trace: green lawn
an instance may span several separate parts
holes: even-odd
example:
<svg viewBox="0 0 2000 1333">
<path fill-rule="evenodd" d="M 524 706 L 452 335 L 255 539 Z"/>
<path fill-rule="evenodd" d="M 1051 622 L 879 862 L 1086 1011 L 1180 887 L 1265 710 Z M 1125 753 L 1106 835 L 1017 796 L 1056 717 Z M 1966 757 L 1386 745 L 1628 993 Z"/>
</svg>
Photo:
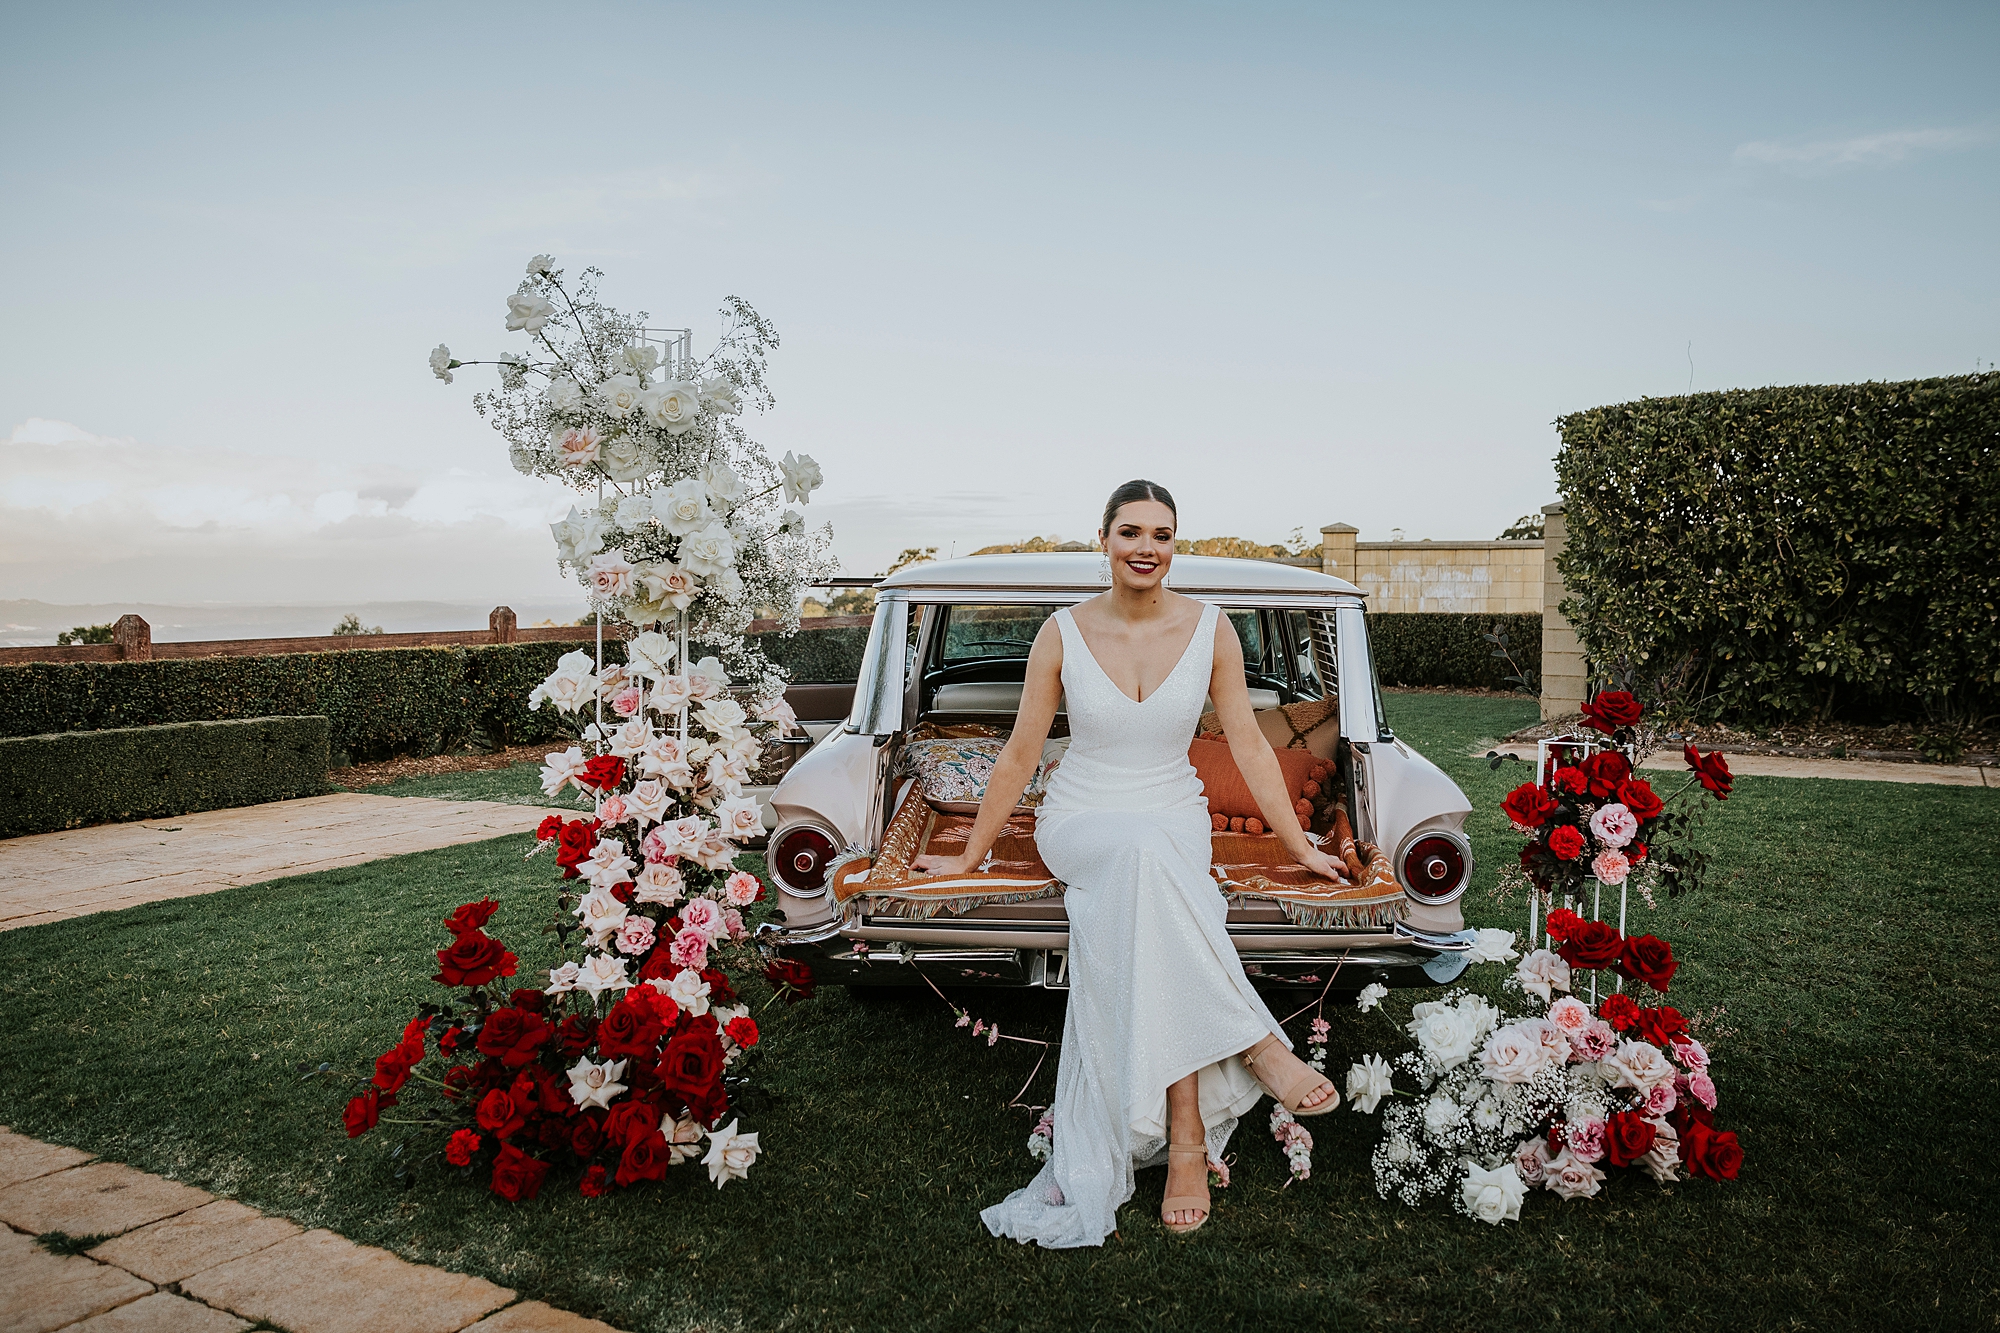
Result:
<svg viewBox="0 0 2000 1333">
<path fill-rule="evenodd" d="M 1685 1010 L 1725 1004 L 1738 1035 L 1717 1047 L 1720 1116 L 1749 1154 L 1741 1181 L 1660 1188 L 1622 1173 L 1600 1198 L 1570 1205 L 1536 1193 L 1520 1225 L 1490 1230 L 1435 1206 L 1419 1212 L 1374 1198 L 1366 1160 L 1376 1121 L 1344 1111 L 1317 1122 L 1314 1178 L 1291 1189 L 1259 1115 L 1239 1131 L 1236 1179 L 1204 1231 L 1183 1241 L 1157 1225 L 1161 1172 L 1145 1173 L 1120 1237 L 1101 1250 L 1046 1253 L 986 1237 L 975 1210 L 1030 1177 L 1026 1115 L 1001 1109 L 1034 1061 L 1029 1047 L 974 1043 L 932 996 L 858 1000 L 838 991 L 765 1014 L 769 1106 L 752 1119 L 768 1150 L 750 1179 L 717 1193 L 697 1171 L 594 1202 L 555 1182 L 537 1203 L 512 1207 L 429 1163 L 407 1191 L 392 1182 L 386 1134 L 349 1142 L 337 1127 L 345 1088 L 298 1078 L 299 1061 L 361 1070 L 426 994 L 439 917 L 464 898 L 491 893 L 505 905 L 492 927 L 533 965 L 547 965 L 540 936 L 552 868 L 516 837 L 0 935 L 0 991 L 16 1046 L 0 1072 L 0 1123 L 170 1175 L 634 1329 L 1486 1327 L 1721 1328 L 1992 1327 L 1996 1320 L 1996 1102 L 1995 860 L 2000 857 L 2000 793 L 1951 788 L 1746 778 L 1712 827 L 1718 869 L 1709 891 L 1640 918 L 1685 959 L 1671 998 Z M 1516 846 L 1496 805 L 1521 768 L 1492 773 L 1466 751 L 1527 721 L 1531 703 L 1397 694 L 1387 704 L 1398 731 L 1448 769 L 1473 798 L 1475 850 L 1489 868 Z M 971 1002 L 1010 1031 L 1054 1036 L 1061 1013 L 1049 996 L 985 994 Z M 1389 1017 L 1333 1014 L 1335 1063 L 1394 1044 Z M 1486 869 L 1467 906 L 1474 923 L 1518 928 L 1518 912 L 1485 897 Z M 1386 1007 L 1399 1016 L 1422 992 L 1402 992 Z"/>
<path fill-rule="evenodd" d="M 578 801 L 573 790 L 558 798 L 544 797 L 540 784 L 540 766 L 533 762 L 516 764 L 506 768 L 479 770 L 410 778 L 364 789 L 368 794 L 464 801 L 489 801 L 520 805 L 545 806 L 569 810 L 584 808 L 588 803 Z"/>
</svg>

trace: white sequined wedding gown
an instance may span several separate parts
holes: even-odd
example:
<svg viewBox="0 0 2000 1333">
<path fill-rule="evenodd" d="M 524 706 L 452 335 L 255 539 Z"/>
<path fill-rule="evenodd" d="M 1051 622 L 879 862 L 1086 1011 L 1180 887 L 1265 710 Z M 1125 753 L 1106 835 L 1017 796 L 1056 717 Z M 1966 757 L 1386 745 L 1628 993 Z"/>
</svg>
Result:
<svg viewBox="0 0 2000 1333">
<path fill-rule="evenodd" d="M 1203 789 L 1186 755 L 1211 677 L 1217 611 L 1208 605 L 1173 671 L 1150 698 L 1135 703 L 1115 686 L 1096 663 L 1066 607 L 1054 615 L 1063 639 L 1062 677 L 1072 740 L 1036 816 L 1036 843 L 1045 864 L 1066 886 L 1070 986 L 1055 1094 L 1052 1156 L 1031 1183 L 980 1214 L 991 1233 L 1054 1248 L 1100 1245 L 1116 1226 L 1116 1210 L 1134 1194 L 1134 1169 L 1165 1159 L 1167 1087 L 1196 1071 L 1209 1152 L 1219 1156 L 1239 1118 L 1264 1092 L 1238 1056 L 1267 1034 L 1285 1034 L 1249 983 L 1225 928 L 1226 903 L 1209 873 L 1211 825 Z"/>
</svg>

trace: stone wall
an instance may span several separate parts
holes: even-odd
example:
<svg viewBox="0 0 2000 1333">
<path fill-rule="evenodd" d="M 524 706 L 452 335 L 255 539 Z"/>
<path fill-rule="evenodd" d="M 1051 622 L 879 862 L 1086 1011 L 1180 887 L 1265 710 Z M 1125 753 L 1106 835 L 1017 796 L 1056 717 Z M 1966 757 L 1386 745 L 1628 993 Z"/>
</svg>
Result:
<svg viewBox="0 0 2000 1333">
<path fill-rule="evenodd" d="M 1533 614 L 1543 610 L 1543 541 L 1489 541 L 1358 542 L 1356 529 L 1344 523 L 1322 527 L 1321 569 L 1358 585 L 1368 596 L 1372 612 L 1440 612 L 1470 614 Z"/>
</svg>

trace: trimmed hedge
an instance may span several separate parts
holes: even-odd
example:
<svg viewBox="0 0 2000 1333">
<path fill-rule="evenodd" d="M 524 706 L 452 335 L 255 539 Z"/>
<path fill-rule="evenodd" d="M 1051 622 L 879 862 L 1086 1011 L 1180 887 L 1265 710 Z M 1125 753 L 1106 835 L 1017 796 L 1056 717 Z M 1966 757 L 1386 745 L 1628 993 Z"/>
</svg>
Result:
<svg viewBox="0 0 2000 1333">
<path fill-rule="evenodd" d="M 774 663 L 786 669 L 795 683 L 842 683 L 857 680 L 869 630 L 867 625 L 826 629 L 804 630 L 789 638 L 773 633 L 750 636 L 750 640 Z"/>
<path fill-rule="evenodd" d="M 328 720 L 330 749 L 337 761 L 353 762 L 458 749 L 479 734 L 494 745 L 535 743 L 559 735 L 553 709 L 531 714 L 525 700 L 563 653 L 588 646 L 570 641 L 465 647 L 368 650 L 106 663 L 37 663 L 0 666 L 0 737 L 286 715 L 322 715 Z M 622 645 L 606 644 L 607 659 L 622 660 Z"/>
<path fill-rule="evenodd" d="M 52 831 L 98 823 L 164 817 L 322 794 L 327 790 L 329 725 L 325 716 L 292 716 L 83 731 L 0 739 L 0 838 Z"/>
<path fill-rule="evenodd" d="M 1369 613 L 1367 618 L 1377 675 L 1381 685 L 1516 690 L 1520 688 L 1505 678 L 1515 673 L 1482 636 L 1497 630 L 1505 632 L 1508 650 L 1525 677 L 1539 688 L 1541 673 L 1541 614 Z"/>
<path fill-rule="evenodd" d="M 1904 382 L 1730 391 L 1604 407 L 1561 417 L 1557 473 L 1566 506 L 1567 542 L 1559 562 L 1570 595 L 1564 604 L 1600 680 L 1629 672 L 1640 682 L 1687 673 L 1681 696 L 1707 716 L 1880 718 L 1917 713 L 1960 722 L 2000 708 L 2000 373 Z"/>
</svg>

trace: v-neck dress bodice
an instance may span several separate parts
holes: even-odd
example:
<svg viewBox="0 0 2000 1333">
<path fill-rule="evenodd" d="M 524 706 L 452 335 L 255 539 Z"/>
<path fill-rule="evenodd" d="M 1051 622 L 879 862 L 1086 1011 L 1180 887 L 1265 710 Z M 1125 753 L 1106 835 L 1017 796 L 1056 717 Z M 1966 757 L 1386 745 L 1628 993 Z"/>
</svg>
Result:
<svg viewBox="0 0 2000 1333">
<path fill-rule="evenodd" d="M 1055 614 L 1063 645 L 1062 681 L 1072 739 L 1036 815 L 1037 851 L 1064 886 L 1069 927 L 1069 989 L 1053 1110 L 1054 1135 L 1050 1159 L 1031 1183 L 981 1213 L 989 1231 L 1053 1248 L 1098 1245 L 1117 1227 L 1117 1210 L 1133 1196 L 1135 1168 L 1162 1162 L 1167 1141 L 1166 1087 L 1195 1073 L 1208 1151 L 1219 1158 L 1237 1121 L 1264 1092 L 1237 1057 L 1267 1034 L 1285 1035 L 1249 982 L 1225 927 L 1226 903 L 1210 875 L 1210 819 L 1201 784 L 1188 758 L 1188 747 L 1209 692 L 1218 612 L 1205 605 L 1193 635 L 1172 670 L 1150 696 L 1135 701 L 1118 689 L 1091 653 L 1066 607 Z"/>
</svg>

